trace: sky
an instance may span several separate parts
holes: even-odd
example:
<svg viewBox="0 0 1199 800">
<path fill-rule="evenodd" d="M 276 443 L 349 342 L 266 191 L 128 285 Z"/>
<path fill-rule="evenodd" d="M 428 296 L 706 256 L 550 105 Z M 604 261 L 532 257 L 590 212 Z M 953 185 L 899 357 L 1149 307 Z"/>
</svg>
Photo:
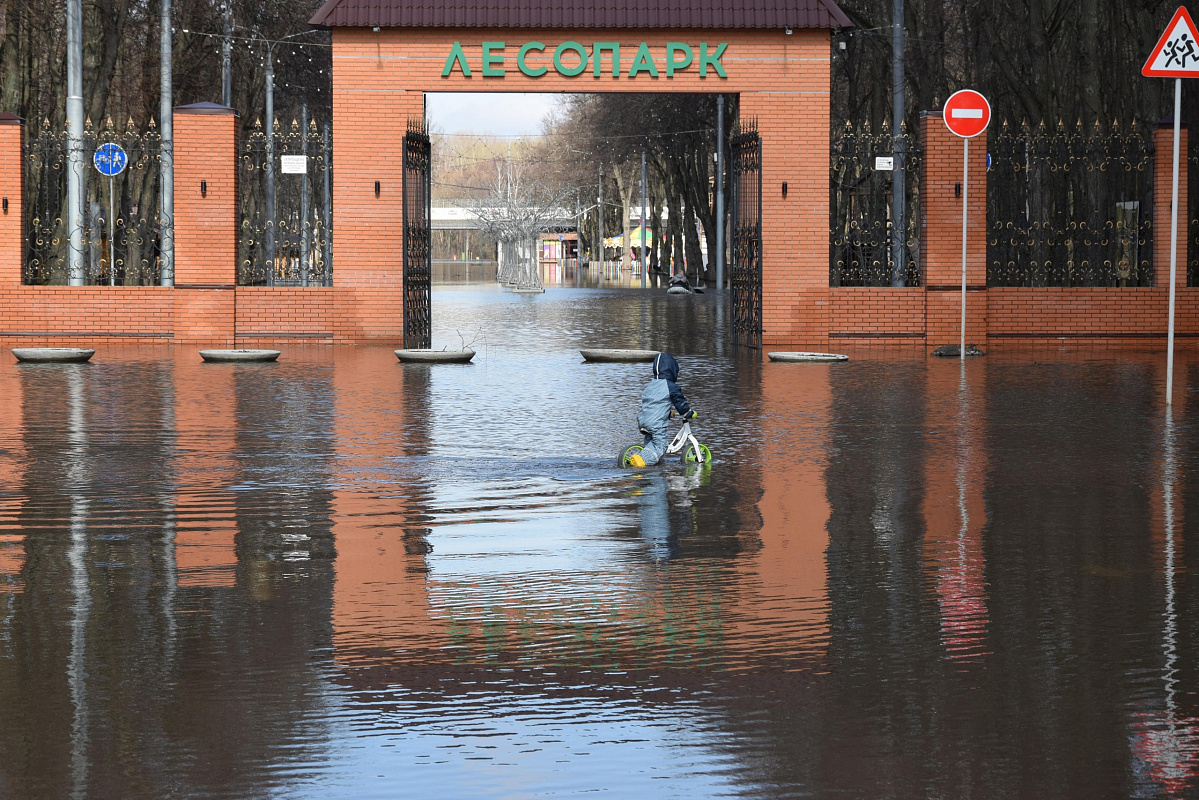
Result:
<svg viewBox="0 0 1199 800">
<path fill-rule="evenodd" d="M 516 93 L 497 93 L 442 93 L 426 95 L 426 114 L 434 129 L 446 133 L 481 133 L 503 136 L 523 136 L 541 134 L 542 120 L 562 96 L 558 94 Z"/>
</svg>

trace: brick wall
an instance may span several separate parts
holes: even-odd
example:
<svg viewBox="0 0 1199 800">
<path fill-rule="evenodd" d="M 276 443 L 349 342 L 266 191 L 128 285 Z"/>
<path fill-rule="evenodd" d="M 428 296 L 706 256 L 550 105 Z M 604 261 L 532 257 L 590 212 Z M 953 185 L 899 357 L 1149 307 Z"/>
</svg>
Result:
<svg viewBox="0 0 1199 800">
<path fill-rule="evenodd" d="M 0 172 L 0 286 L 18 285 L 21 279 L 24 251 L 24 216 L 23 209 L 24 163 L 22 147 L 24 127 L 20 119 L 10 114 L 0 114 L 0 159 L 10 167 Z M 5 198 L 8 204 L 7 212 L 1 209 Z"/>
<path fill-rule="evenodd" d="M 94 286 L 82 287 L 2 285 L 0 289 L 0 337 L 7 339 L 30 340 L 65 346 L 81 346 L 81 342 L 94 343 L 148 343 L 174 340 L 175 298 L 172 289 L 161 287 L 112 287 Z"/>
<path fill-rule="evenodd" d="M 829 320 L 829 339 L 874 339 L 915 340 L 922 345 L 925 332 L 925 311 L 926 293 L 923 288 L 887 288 L 840 287 L 830 289 Z"/>
</svg>

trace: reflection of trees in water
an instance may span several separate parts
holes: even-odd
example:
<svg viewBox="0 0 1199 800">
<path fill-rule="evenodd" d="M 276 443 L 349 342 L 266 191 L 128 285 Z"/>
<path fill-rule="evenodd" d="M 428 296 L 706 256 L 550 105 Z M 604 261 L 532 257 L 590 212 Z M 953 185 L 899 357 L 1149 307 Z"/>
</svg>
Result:
<svg viewBox="0 0 1199 800">
<path fill-rule="evenodd" d="M 311 651 L 328 646 L 330 562 L 315 557 L 302 564 L 271 556 L 271 546 L 245 548 L 268 556 L 241 563 L 235 587 L 172 585 L 174 508 L 160 501 L 174 494 L 173 374 L 168 364 L 127 362 L 117 365 L 77 367 L 83 412 L 77 425 L 64 407 L 71 395 L 67 370 L 56 368 L 21 371 L 24 398 L 21 436 L 29 458 L 17 491 L 28 499 L 17 521 L 25 535 L 24 591 L 12 597 L 12 612 L 0 628 L 9 645 L 0 649 L 0 794 L 19 796 L 85 796 L 161 796 L 172 789 L 199 793 L 258 783 L 282 745 L 300 742 L 299 753 L 315 742 L 304 721 L 314 713 L 317 677 L 310 667 Z M 285 492 L 265 513 L 243 507 L 250 521 L 240 540 L 267 539 L 270 519 L 320 521 L 320 500 Z M 83 589 L 72 591 L 72 558 Z M 319 424 L 300 431 L 307 437 L 319 437 Z M 69 547 L 74 528 L 80 547 Z"/>
</svg>

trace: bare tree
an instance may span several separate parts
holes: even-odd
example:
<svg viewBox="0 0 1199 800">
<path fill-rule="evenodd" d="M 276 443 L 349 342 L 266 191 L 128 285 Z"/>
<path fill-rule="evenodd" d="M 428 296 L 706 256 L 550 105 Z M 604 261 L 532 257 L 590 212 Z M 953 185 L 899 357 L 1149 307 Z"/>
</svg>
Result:
<svg viewBox="0 0 1199 800">
<path fill-rule="evenodd" d="M 537 176 L 531 161 L 508 158 L 496 164 L 495 174 L 485 195 L 468 202 L 467 206 L 478 220 L 485 234 L 495 237 L 499 244 L 499 262 L 497 277 L 500 283 L 522 289 L 541 288 L 538 251 L 538 237 L 571 217 L 566 204 L 573 195 L 573 188 Z"/>
</svg>

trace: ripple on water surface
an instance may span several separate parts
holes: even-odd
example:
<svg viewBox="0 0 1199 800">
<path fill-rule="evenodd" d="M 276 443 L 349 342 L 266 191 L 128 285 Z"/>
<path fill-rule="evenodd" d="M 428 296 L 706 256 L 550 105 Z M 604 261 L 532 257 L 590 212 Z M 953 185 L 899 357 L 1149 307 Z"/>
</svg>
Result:
<svg viewBox="0 0 1199 800">
<path fill-rule="evenodd" d="M 1194 614 L 1199 547 L 1187 546 L 1195 429 L 1186 422 L 1191 390 L 1169 426 L 1161 421 L 1159 357 L 996 356 L 967 364 L 860 353 L 849 364 L 773 365 L 734 349 L 724 333 L 724 297 L 557 289 L 532 299 L 477 287 L 434 294 L 435 347 L 472 342 L 479 355 L 470 366 L 400 366 L 388 348 L 289 348 L 276 365 L 205 365 L 184 349 L 105 349 L 88 365 L 0 367 L 0 623 L 0 796 L 367 796 L 520 797 L 604 793 L 610 796 L 1180 797 L 1192 794 L 1199 748 Z M 633 416 L 649 365 L 582 363 L 581 346 L 664 348 L 682 361 L 682 385 L 701 415 L 694 429 L 717 456 L 710 470 L 687 471 L 677 461 L 636 473 L 615 468 L 615 454 L 637 437 Z"/>
</svg>

